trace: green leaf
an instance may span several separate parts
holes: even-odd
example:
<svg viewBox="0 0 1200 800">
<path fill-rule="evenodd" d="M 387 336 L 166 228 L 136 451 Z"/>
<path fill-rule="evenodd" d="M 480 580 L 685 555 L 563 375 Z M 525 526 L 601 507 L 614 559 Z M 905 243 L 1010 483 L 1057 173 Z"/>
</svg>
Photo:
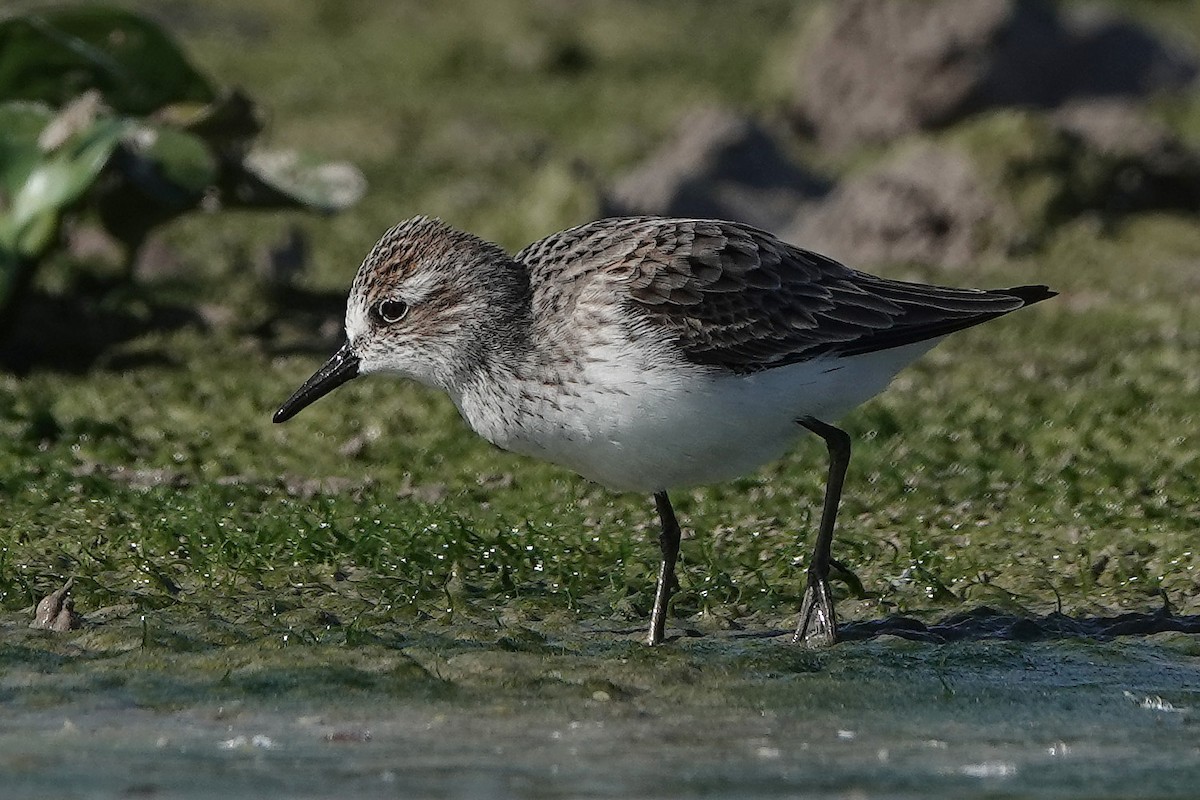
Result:
<svg viewBox="0 0 1200 800">
<path fill-rule="evenodd" d="M 99 89 L 108 105 L 121 113 L 145 114 L 170 103 L 185 102 L 210 103 L 216 95 L 209 81 L 194 69 L 170 37 L 156 24 L 138 14 L 101 6 L 83 6 L 22 15 L 0 20 L 0 100 L 34 100 L 60 106 L 90 88 Z"/>
<path fill-rule="evenodd" d="M 29 173 L 43 156 L 37 143 L 40 133 L 54 118 L 54 113 L 43 105 L 30 103 L 0 103 L 0 215 L 10 205 L 11 198 L 24 183 Z"/>
<path fill-rule="evenodd" d="M 0 147 L 5 157 L 0 168 L 0 179 L 6 192 L 0 211 L 0 247 L 20 258 L 38 259 L 52 243 L 61 213 L 80 198 L 92 185 L 109 160 L 127 126 L 125 121 L 113 118 L 102 118 L 70 138 L 52 153 L 44 154 L 37 145 L 36 134 L 31 137 L 34 111 L 27 112 L 4 105 L 0 110 L 0 126 L 6 119 L 16 121 L 17 125 L 0 136 Z"/>
<path fill-rule="evenodd" d="M 366 180 L 356 167 L 346 162 L 322 162 L 311 156 L 293 151 L 257 151 L 249 154 L 239 168 L 235 168 L 233 187 L 225 201 L 232 205 L 283 207 L 295 206 L 330 213 L 350 207 L 360 199 L 366 188 Z"/>
<path fill-rule="evenodd" d="M 0 331 L 7 321 L 4 317 L 10 313 L 13 294 L 31 265 L 28 260 L 20 258 L 16 250 L 15 231 L 10 232 L 11 224 L 8 220 L 8 212 L 12 205 L 12 200 L 42 157 L 37 142 L 40 133 L 53 118 L 53 113 L 47 108 L 38 104 L 18 103 L 0 104 Z"/>
</svg>

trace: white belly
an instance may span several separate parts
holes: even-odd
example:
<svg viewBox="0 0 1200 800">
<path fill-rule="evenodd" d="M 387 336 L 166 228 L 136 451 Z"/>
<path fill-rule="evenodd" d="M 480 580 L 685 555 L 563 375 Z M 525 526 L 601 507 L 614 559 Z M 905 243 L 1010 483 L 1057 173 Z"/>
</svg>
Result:
<svg viewBox="0 0 1200 800">
<path fill-rule="evenodd" d="M 691 367 L 631 369 L 620 361 L 600 361 L 588 366 L 577 380 L 560 386 L 522 385 L 520 402 L 497 404 L 496 398 L 463 397 L 458 405 L 469 424 L 481 435 L 505 449 L 557 463 L 612 489 L 647 492 L 724 481 L 753 471 L 765 463 L 780 458 L 804 431 L 795 420 L 810 416 L 830 423 L 885 388 L 897 371 L 937 343 L 932 341 L 850 358 L 815 360 L 744 376 L 716 375 Z"/>
</svg>

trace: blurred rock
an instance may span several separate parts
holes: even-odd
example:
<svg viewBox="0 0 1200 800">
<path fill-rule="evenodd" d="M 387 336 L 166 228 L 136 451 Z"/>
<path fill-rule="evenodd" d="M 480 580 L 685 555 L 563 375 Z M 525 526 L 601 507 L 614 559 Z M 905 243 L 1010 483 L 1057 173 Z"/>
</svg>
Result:
<svg viewBox="0 0 1200 800">
<path fill-rule="evenodd" d="M 1052 121 L 1060 130 L 1077 139 L 1094 157 L 1107 163 L 1108 185 L 1096 190 L 1103 202 L 1101 210 L 1117 213 L 1154 209 L 1200 210 L 1200 152 L 1185 143 L 1164 125 L 1149 117 L 1132 102 L 1121 100 L 1091 100 L 1068 105 L 1054 113 Z"/>
<path fill-rule="evenodd" d="M 937 137 L 939 143 L 964 149 L 997 196 L 1014 210 L 1023 237 L 1034 241 L 1054 226 L 1087 212 L 1109 217 L 1138 210 L 1155 209 L 1195 210 L 1200 196 L 1200 155 L 1132 105 L 1094 102 L 1066 107 L 1051 115 L 1028 111 L 1004 111 L 978 116 Z"/>
<path fill-rule="evenodd" d="M 443 483 L 414 484 L 410 473 L 406 473 L 403 478 L 402 483 L 396 494 L 397 499 L 413 499 L 421 503 L 430 504 L 441 502 L 449 495 L 449 487 Z"/>
<path fill-rule="evenodd" d="M 1015 227 L 1011 212 L 999 201 L 966 154 L 956 149 L 923 143 L 907 149 L 877 167 L 843 181 L 818 207 L 800 213 L 783 238 L 850 264 L 917 262 L 949 266 L 963 264 L 981 252 L 1010 245 Z"/>
<path fill-rule="evenodd" d="M 1052 100 L 1042 78 L 1052 60 L 1046 53 L 1060 43 L 1062 33 L 1052 10 L 1042 3 L 1017 0 L 840 0 L 815 19 L 818 30 L 810 30 L 800 78 L 803 95 L 797 110 L 820 139 L 841 148 L 865 141 L 881 141 L 913 131 L 943 125 L 988 102 L 995 90 L 988 85 L 994 74 L 1028 86 L 1036 104 Z"/>
<path fill-rule="evenodd" d="M 1068 35 L 1066 46 L 1054 64 L 1059 103 L 1080 98 L 1118 97 L 1141 98 L 1158 92 L 1182 90 L 1193 83 L 1200 71 L 1196 55 L 1182 44 L 1161 39 L 1153 32 L 1140 26 L 1100 3 L 1091 3 L 1064 13 L 1064 25 Z"/>
<path fill-rule="evenodd" d="M 854 265 L 918 261 L 952 268 L 987 252 L 1009 253 L 1039 241 L 1055 226 L 1087 213 L 1109 217 L 1146 209 L 1200 210 L 1200 154 L 1125 101 L 1094 101 L 1064 107 L 1053 114 L 1012 110 L 980 115 L 941 134 L 916 138 L 879 164 L 847 177 L 823 202 L 801 210 L 783 237 Z"/>
<path fill-rule="evenodd" d="M 279 483 L 289 495 L 307 500 L 317 496 L 334 495 L 347 495 L 354 499 L 361 499 L 363 492 L 374 485 L 373 479 L 359 480 L 338 476 L 331 476 L 323 478 L 306 477 L 291 475 L 284 475 L 279 478 Z"/>
<path fill-rule="evenodd" d="M 75 612 L 73 602 L 70 593 L 73 583 L 73 578 L 68 580 L 63 587 L 43 598 L 37 605 L 35 610 L 34 619 L 30 624 L 31 628 L 63 632 L 77 629 L 82 627 L 82 619 L 79 614 Z"/>
<path fill-rule="evenodd" d="M 99 226 L 79 223 L 70 219 L 64 226 L 64 234 L 67 250 L 71 259 L 78 262 L 87 262 L 100 264 L 107 268 L 114 270 L 124 265 L 126 256 L 123 245 Z"/>
<path fill-rule="evenodd" d="M 84 477 L 96 475 L 102 476 L 117 483 L 124 484 L 136 489 L 148 489 L 163 486 L 175 488 L 185 488 L 191 485 L 192 479 L 182 472 L 165 468 L 134 469 L 121 465 L 110 465 L 93 462 L 88 462 L 74 467 L 70 473 L 76 477 Z"/>
<path fill-rule="evenodd" d="M 728 219 L 744 222 L 775 231 L 792 219 L 798 208 L 823 196 L 830 189 L 828 181 L 793 164 L 770 134 L 753 120 L 722 109 L 707 108 L 694 111 L 681 120 L 674 136 L 655 154 L 616 182 L 607 198 L 609 214 L 647 214 Z"/>
<path fill-rule="evenodd" d="M 372 443 L 377 442 L 383 433 L 378 426 L 370 426 L 361 433 L 351 437 L 338 448 L 339 454 L 349 459 L 357 459 L 362 457 Z"/>
<path fill-rule="evenodd" d="M 219 331 L 233 329 L 239 321 L 239 314 L 237 310 L 230 306 L 218 303 L 199 303 L 195 309 L 196 315 L 208 331 Z"/>
<path fill-rule="evenodd" d="M 140 282 L 152 282 L 156 280 L 167 280 L 184 277 L 187 271 L 179 252 L 160 235 L 150 234 L 133 255 L 133 277 Z"/>
<path fill-rule="evenodd" d="M 1131 96 L 1182 88 L 1197 76 L 1197 64 L 1194 56 L 1155 37 L 1152 33 L 1124 19 L 1089 6 L 1062 18 L 1047 0 L 841 0 L 827 5 L 805 32 L 799 68 L 800 97 L 794 109 L 800 125 L 826 144 L 839 149 L 866 142 L 883 142 L 903 134 L 944 126 L 980 110 L 1000 106 L 1054 107 L 1076 97 Z"/>
</svg>

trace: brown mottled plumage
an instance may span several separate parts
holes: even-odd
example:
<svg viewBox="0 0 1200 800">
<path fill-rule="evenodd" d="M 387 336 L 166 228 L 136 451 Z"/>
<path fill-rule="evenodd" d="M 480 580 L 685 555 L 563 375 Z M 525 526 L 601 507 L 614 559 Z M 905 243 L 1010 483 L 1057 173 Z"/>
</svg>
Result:
<svg viewBox="0 0 1200 800">
<path fill-rule="evenodd" d="M 1043 285 L 998 290 L 955 289 L 888 280 L 856 271 L 746 225 L 723 221 L 642 217 L 601 220 L 548 236 L 511 257 L 495 245 L 426 217 L 415 217 L 389 230 L 365 259 L 352 286 L 346 314 L 347 343 L 277 411 L 279 423 L 358 373 L 394 372 L 446 391 L 472 429 L 502 448 L 556 462 L 614 489 L 653 491 L 661 522 L 662 563 L 649 636 L 652 643 L 662 642 L 681 534 L 666 489 L 729 479 L 780 456 L 805 429 L 823 437 L 830 451 L 830 467 L 825 502 L 796 639 L 812 646 L 834 642 L 836 626 L 828 579 L 834 522 L 850 451 L 849 437 L 829 423 L 883 389 L 898 370 L 947 335 L 1054 295 Z"/>
<path fill-rule="evenodd" d="M 577 287 L 602 271 L 619 282 L 630 308 L 663 329 L 691 361 L 745 373 L 796 363 L 822 355 L 846 356 L 871 352 L 942 336 L 983 322 L 1053 295 L 1043 286 L 1026 286 L 994 291 L 937 287 L 888 280 L 850 269 L 826 257 L 786 243 L 769 234 L 746 225 L 725 221 L 639 217 L 601 220 L 561 232 L 527 246 L 515 258 L 530 269 L 538 306 L 559 307 L 573 295 L 564 286 Z"/>
</svg>

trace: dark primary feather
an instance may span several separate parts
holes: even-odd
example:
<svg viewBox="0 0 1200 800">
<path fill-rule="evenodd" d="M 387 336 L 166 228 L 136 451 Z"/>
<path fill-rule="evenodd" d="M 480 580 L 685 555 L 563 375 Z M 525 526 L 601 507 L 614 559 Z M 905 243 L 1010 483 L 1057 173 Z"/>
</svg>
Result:
<svg viewBox="0 0 1200 800">
<path fill-rule="evenodd" d="M 853 270 L 833 260 L 786 243 L 763 231 L 734 222 L 646 217 L 604 219 L 561 232 L 529 245 L 515 257 L 531 270 L 535 303 L 558 305 L 573 302 L 581 288 L 601 275 L 615 281 L 627 293 L 632 309 L 673 336 L 690 361 L 745 373 L 796 363 L 822 355 L 847 356 L 868 353 L 939 337 L 983 322 L 1055 295 L 1046 286 L 1022 286 L 999 290 L 958 289 L 890 280 Z"/>
</svg>

